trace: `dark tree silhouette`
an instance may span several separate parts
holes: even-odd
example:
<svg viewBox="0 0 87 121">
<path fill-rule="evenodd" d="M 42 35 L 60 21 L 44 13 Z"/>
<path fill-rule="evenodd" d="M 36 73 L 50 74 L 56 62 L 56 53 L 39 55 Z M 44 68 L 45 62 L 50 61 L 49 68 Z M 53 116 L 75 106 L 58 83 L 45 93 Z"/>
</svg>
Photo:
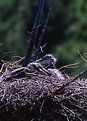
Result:
<svg viewBox="0 0 87 121">
<path fill-rule="evenodd" d="M 26 53 L 25 59 L 24 66 L 28 66 L 26 65 L 31 61 L 32 51 L 33 50 L 35 45 L 36 45 L 37 35 L 38 37 L 38 31 L 40 24 L 43 13 L 44 6 L 45 4 L 45 0 L 40 0 L 37 13 L 36 16 L 35 21 L 33 26 L 32 31 L 30 34 L 30 39 L 29 39 Z M 34 51 L 35 54 L 33 58 L 33 62 L 34 61 L 36 60 L 38 56 L 40 51 L 40 47 L 42 43 L 44 33 L 45 33 L 48 23 L 49 18 L 51 13 L 54 1 L 55 0 L 52 0 L 51 5 L 50 5 L 48 13 L 45 21 L 44 26 L 42 30 L 41 34 L 38 39 L 37 43 L 37 47 L 35 47 L 35 53 Z"/>
</svg>

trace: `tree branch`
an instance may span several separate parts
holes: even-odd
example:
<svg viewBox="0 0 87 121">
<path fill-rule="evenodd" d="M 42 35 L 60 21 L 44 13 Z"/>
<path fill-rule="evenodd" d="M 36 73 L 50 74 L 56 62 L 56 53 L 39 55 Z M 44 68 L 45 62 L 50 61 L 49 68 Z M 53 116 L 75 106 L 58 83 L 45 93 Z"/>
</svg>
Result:
<svg viewBox="0 0 87 121">
<path fill-rule="evenodd" d="M 38 44 L 36 49 L 35 52 L 34 60 L 36 60 L 38 56 L 40 49 L 41 43 L 42 45 L 43 36 L 46 30 L 48 23 L 49 19 L 52 9 L 53 5 L 55 0 L 52 0 L 51 4 L 49 8 L 49 10 L 45 21 L 44 28 L 43 26 L 42 32 L 38 41 Z"/>
<path fill-rule="evenodd" d="M 40 0 L 40 3 L 39 4 L 37 13 L 35 21 L 33 26 L 32 31 L 30 35 L 30 39 L 29 39 L 26 53 L 24 65 L 22 66 L 28 66 L 26 65 L 30 62 L 33 48 L 35 40 L 37 37 L 36 38 L 38 29 L 37 28 L 40 23 L 43 12 L 43 11 L 45 0 Z"/>
</svg>

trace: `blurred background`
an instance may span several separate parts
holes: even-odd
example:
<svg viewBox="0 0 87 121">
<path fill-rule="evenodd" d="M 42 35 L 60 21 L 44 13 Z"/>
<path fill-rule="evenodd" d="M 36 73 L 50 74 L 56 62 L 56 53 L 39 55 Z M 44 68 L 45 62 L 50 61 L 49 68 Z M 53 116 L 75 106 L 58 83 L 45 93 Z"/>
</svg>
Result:
<svg viewBox="0 0 87 121">
<path fill-rule="evenodd" d="M 46 47 L 44 49 L 45 53 L 50 53 L 54 55 L 58 60 L 58 67 L 65 66 L 63 65 L 78 63 L 75 67 L 76 68 L 69 69 L 65 69 L 71 74 L 76 74 L 87 68 L 87 19 L 87 0 L 55 0 L 55 2 L 49 21 L 48 26 L 43 39 L 43 44 L 47 43 Z M 0 0 L 0 43 L 4 43 L 0 47 L 0 59 L 9 60 L 13 60 L 15 55 L 16 56 L 20 56 L 22 57 L 26 54 L 25 53 L 27 42 L 29 38 L 29 31 L 30 33 L 34 22 L 38 6 L 39 0 Z M 42 21 L 42 26 L 43 28 L 45 18 L 47 14 L 51 0 L 46 0 L 46 2 L 43 16 Z"/>
</svg>

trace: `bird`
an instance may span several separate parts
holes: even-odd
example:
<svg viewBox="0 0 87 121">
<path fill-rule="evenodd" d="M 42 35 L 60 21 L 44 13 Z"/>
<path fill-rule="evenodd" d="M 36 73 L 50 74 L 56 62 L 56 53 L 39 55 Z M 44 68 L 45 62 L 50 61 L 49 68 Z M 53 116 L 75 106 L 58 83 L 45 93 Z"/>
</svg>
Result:
<svg viewBox="0 0 87 121">
<path fill-rule="evenodd" d="M 46 75 L 49 75 L 50 77 L 51 71 L 47 70 L 49 69 L 53 69 L 57 68 L 55 67 L 57 59 L 53 57 L 54 56 L 50 54 L 46 54 L 46 55 L 39 59 L 33 62 L 29 63 L 27 67 L 30 72 L 33 72 L 37 70 L 38 71 Z"/>
<path fill-rule="evenodd" d="M 42 66 L 46 69 L 51 68 L 55 68 L 56 66 L 57 59 L 55 57 L 54 58 L 52 54 L 46 54 L 46 55 L 39 59 L 34 62 L 42 64 L 40 65 Z"/>
</svg>

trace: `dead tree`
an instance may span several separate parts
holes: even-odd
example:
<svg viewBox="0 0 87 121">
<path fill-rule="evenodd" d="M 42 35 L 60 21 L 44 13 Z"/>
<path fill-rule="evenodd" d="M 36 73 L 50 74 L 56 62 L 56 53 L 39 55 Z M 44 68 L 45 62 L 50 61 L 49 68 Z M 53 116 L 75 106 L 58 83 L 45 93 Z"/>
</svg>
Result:
<svg viewBox="0 0 87 121">
<path fill-rule="evenodd" d="M 35 21 L 33 26 L 32 31 L 30 34 L 30 39 L 29 39 L 26 53 L 25 59 L 24 66 L 28 66 L 26 65 L 30 62 L 33 48 L 36 37 L 38 29 L 38 26 L 40 23 L 43 12 L 45 0 L 40 0 L 40 3 L 39 4 L 37 13 Z"/>
<path fill-rule="evenodd" d="M 44 26 L 42 30 L 42 32 L 39 38 L 37 47 L 35 51 L 35 53 L 34 60 L 36 60 L 40 51 L 40 47 L 42 43 L 43 37 L 44 34 L 47 28 L 48 23 L 49 19 L 52 9 L 54 1 L 55 0 L 52 0 L 51 4 L 49 8 L 49 9 L 45 22 Z"/>
<path fill-rule="evenodd" d="M 41 20 L 43 13 L 44 6 L 45 4 L 45 0 L 40 0 L 37 13 L 34 24 L 32 30 L 30 34 L 30 39 L 29 39 L 26 53 L 25 58 L 24 65 L 22 66 L 27 66 L 30 62 L 31 60 L 32 52 L 36 43 L 36 39 L 37 41 L 37 47 L 35 49 L 33 60 L 34 62 L 36 60 L 40 51 L 40 47 L 42 43 L 44 33 L 45 33 L 48 23 L 49 18 L 51 13 L 54 1 L 55 0 L 52 0 L 51 4 L 49 8 L 49 9 L 45 22 L 44 26 L 42 30 L 41 35 L 40 35 L 38 40 L 37 40 L 39 25 L 40 27 Z"/>
</svg>

